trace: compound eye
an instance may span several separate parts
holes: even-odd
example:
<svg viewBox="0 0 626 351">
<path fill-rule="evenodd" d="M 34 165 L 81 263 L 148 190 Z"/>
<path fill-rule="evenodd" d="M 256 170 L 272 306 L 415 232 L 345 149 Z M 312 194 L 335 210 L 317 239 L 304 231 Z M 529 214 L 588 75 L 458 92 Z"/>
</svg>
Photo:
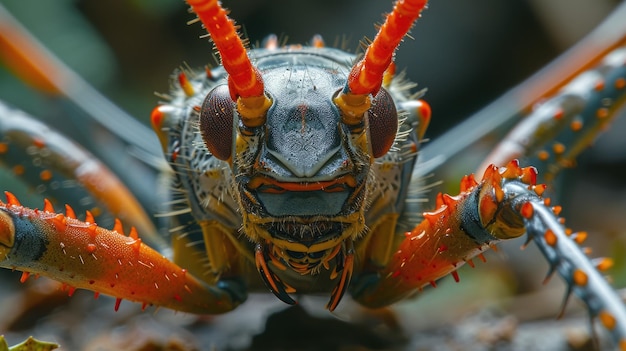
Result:
<svg viewBox="0 0 626 351">
<path fill-rule="evenodd" d="M 205 144 L 210 152 L 217 158 L 221 160 L 227 160 L 231 157 L 233 145 L 233 134 L 234 112 L 235 104 L 231 98 L 229 89 L 227 85 L 221 85 L 216 87 L 208 93 L 202 105 L 200 113 L 200 131 Z"/>
<path fill-rule="evenodd" d="M 394 101 L 390 94 L 382 87 L 372 101 L 372 105 L 367 112 L 372 152 L 374 157 L 377 158 L 384 156 L 392 147 L 396 137 L 398 126 L 398 121 L 397 112 Z"/>
</svg>

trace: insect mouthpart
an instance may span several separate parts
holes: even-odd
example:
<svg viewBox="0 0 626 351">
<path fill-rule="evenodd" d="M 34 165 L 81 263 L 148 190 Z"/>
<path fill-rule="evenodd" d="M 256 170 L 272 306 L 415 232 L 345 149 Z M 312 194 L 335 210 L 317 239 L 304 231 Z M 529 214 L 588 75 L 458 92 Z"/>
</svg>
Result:
<svg viewBox="0 0 626 351">
<path fill-rule="evenodd" d="M 269 177 L 261 176 L 255 176 L 248 184 L 248 188 L 252 190 L 256 190 L 260 192 L 275 193 L 282 193 L 288 191 L 312 191 L 335 192 L 341 191 L 356 187 L 356 181 L 354 177 L 350 175 L 344 175 L 332 180 L 327 181 L 305 182 L 282 182 Z"/>
<path fill-rule="evenodd" d="M 247 198 L 254 197 L 258 202 L 262 216 L 265 220 L 259 222 L 260 226 L 273 238 L 289 241 L 295 241 L 309 248 L 313 245 L 340 237 L 350 225 L 350 221 L 345 220 L 356 211 L 352 205 L 354 197 L 363 189 L 352 174 L 347 174 L 331 180 L 312 182 L 283 182 L 268 176 L 262 175 L 253 176 L 246 188 Z"/>
<path fill-rule="evenodd" d="M 294 220 L 285 219 L 287 220 L 273 222 L 266 225 L 265 228 L 272 236 L 278 239 L 289 240 L 295 240 L 304 245 L 310 247 L 314 244 L 322 242 L 327 242 L 333 238 L 337 238 L 349 227 L 349 223 L 319 220 L 310 222 L 296 219 Z M 289 254 L 294 258 L 302 258 L 306 253 L 299 251 L 287 250 L 290 252 L 298 252 L 298 254 Z M 316 251 L 307 254 L 314 258 Z"/>
</svg>

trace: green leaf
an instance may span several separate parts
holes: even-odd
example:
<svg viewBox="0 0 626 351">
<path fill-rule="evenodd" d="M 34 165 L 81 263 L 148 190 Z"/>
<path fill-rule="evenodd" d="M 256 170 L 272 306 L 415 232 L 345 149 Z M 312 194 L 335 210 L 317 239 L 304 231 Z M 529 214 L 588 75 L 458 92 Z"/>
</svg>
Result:
<svg viewBox="0 0 626 351">
<path fill-rule="evenodd" d="M 0 351 L 50 351 L 58 348 L 58 344 L 41 341 L 34 338 L 32 336 L 20 344 L 10 347 L 8 345 L 4 338 L 4 336 L 0 335 Z"/>
<path fill-rule="evenodd" d="M 5 340 L 3 335 L 0 335 L 0 351 L 8 351 L 8 345 L 6 341 Z"/>
</svg>

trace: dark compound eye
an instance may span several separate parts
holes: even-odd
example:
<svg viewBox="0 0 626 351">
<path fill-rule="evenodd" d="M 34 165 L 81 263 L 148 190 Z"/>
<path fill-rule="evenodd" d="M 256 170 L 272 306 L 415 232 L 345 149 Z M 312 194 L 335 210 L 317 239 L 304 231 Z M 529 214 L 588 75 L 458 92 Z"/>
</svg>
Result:
<svg viewBox="0 0 626 351">
<path fill-rule="evenodd" d="M 200 113 L 200 131 L 205 144 L 211 153 L 220 160 L 227 160 L 232 156 L 234 112 L 235 105 L 231 98 L 228 85 L 221 85 L 216 87 L 208 93 L 202 105 Z"/>
<path fill-rule="evenodd" d="M 372 101 L 372 105 L 368 111 L 368 118 L 372 152 L 375 158 L 384 156 L 392 146 L 396 137 L 398 122 L 397 111 L 392 96 L 382 87 Z"/>
</svg>

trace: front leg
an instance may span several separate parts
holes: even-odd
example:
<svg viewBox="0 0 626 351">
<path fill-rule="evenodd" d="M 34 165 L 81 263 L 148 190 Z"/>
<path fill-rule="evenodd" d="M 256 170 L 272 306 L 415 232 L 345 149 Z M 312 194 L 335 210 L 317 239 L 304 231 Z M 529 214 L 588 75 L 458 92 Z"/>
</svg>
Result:
<svg viewBox="0 0 626 351">
<path fill-rule="evenodd" d="M 479 184 L 470 175 L 461 181 L 461 193 L 457 196 L 441 195 L 437 196 L 437 210 L 424 214 L 424 220 L 411 231 L 406 233 L 406 237 L 393 255 L 389 264 L 380 272 L 379 279 L 372 285 L 363 284 L 354 292 L 355 298 L 368 307 L 381 307 L 402 299 L 445 276 L 451 274 L 458 280 L 456 270 L 461 266 L 493 245 L 502 240 L 516 238 L 527 232 L 528 240 L 536 243 L 550 264 L 550 274 L 555 271 L 567 282 L 569 293 L 574 292 L 587 305 L 592 318 L 597 318 L 610 331 L 621 348 L 626 349 L 626 308 L 619 297 L 598 271 L 609 267 L 611 262 L 607 259 L 599 260 L 595 266 L 584 254 L 577 244 L 584 240 L 584 233 L 569 233 L 557 219 L 558 211 L 547 207 L 548 201 L 540 197 L 545 189 L 544 185 L 535 185 L 536 171 L 532 168 L 522 168 L 514 161 L 499 169 L 493 166 L 488 168 Z"/>
<path fill-rule="evenodd" d="M 43 275 L 66 284 L 72 293 L 77 287 L 117 297 L 116 310 L 122 299 L 140 302 L 145 306 L 155 305 L 198 314 L 214 314 L 230 311 L 245 300 L 245 292 L 240 284 L 235 281 L 221 281 L 214 285 L 206 284 L 143 243 L 133 228 L 127 238 L 118 221 L 113 231 L 98 227 L 90 213 L 84 222 L 76 219 L 72 209 L 68 207 L 66 215 L 55 213 L 50 203 L 46 202 L 43 210 L 24 208 L 13 195 L 7 193 L 7 203 L 0 202 L 0 267 L 23 271 L 22 281 L 26 280 L 30 274 Z"/>
</svg>

